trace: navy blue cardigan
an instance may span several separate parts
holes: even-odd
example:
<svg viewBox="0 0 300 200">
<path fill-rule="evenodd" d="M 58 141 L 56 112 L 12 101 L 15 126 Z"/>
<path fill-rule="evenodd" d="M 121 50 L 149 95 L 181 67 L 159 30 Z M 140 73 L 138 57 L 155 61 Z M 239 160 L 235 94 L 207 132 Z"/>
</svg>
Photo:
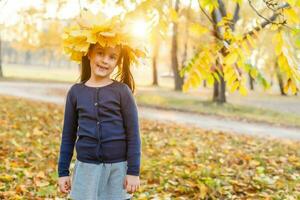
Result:
<svg viewBox="0 0 300 200">
<path fill-rule="evenodd" d="M 112 79 L 113 83 L 99 87 L 86 86 L 83 82 L 73 84 L 68 91 L 66 99 L 63 127 L 58 165 L 58 173 L 59 177 L 65 176 L 69 176 L 69 168 L 72 158 L 75 145 L 78 160 L 83 162 L 92 163 L 113 163 L 127 160 L 128 165 L 127 174 L 139 176 L 140 170 L 141 142 L 139 130 L 138 111 L 132 92 L 127 84 Z"/>
</svg>

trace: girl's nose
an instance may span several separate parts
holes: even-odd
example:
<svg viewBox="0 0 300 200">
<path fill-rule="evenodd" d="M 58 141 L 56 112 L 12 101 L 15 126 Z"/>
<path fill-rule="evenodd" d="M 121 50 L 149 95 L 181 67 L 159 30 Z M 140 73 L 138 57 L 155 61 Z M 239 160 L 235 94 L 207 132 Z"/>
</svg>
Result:
<svg viewBox="0 0 300 200">
<path fill-rule="evenodd" d="M 102 61 L 102 62 L 106 64 L 109 63 L 109 57 L 110 56 L 107 55 L 103 56 Z"/>
</svg>

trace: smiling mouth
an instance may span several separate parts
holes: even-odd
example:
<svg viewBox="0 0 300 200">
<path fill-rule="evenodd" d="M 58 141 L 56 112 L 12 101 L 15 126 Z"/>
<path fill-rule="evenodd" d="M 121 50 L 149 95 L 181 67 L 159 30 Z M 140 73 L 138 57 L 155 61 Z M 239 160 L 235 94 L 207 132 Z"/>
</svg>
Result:
<svg viewBox="0 0 300 200">
<path fill-rule="evenodd" d="M 103 66 L 97 64 L 97 67 L 103 70 L 108 70 L 108 68 L 107 67 L 103 67 Z"/>
</svg>

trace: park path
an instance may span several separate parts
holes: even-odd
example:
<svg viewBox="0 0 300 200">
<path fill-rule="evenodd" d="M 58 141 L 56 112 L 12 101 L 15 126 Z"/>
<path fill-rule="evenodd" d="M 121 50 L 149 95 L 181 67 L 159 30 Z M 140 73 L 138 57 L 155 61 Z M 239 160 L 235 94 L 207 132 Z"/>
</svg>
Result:
<svg viewBox="0 0 300 200">
<path fill-rule="evenodd" d="M 139 117 L 147 119 L 156 120 L 167 122 L 174 122 L 183 124 L 187 124 L 207 130 L 215 130 L 227 132 L 233 132 L 239 134 L 244 134 L 268 138 L 283 138 L 287 139 L 300 140 L 300 128 L 294 128 L 280 127 L 268 124 L 250 122 L 236 121 L 238 120 L 219 118 L 221 117 L 203 115 L 169 110 L 165 110 L 154 108 L 139 106 Z M 43 83 L 20 81 L 12 82 L 14 81 L 0 81 L 0 94 L 8 95 L 26 98 L 33 100 L 37 100 L 54 103 L 61 105 L 64 105 L 65 101 L 65 95 L 71 84 L 65 83 Z M 60 94 L 56 91 L 65 91 Z"/>
</svg>

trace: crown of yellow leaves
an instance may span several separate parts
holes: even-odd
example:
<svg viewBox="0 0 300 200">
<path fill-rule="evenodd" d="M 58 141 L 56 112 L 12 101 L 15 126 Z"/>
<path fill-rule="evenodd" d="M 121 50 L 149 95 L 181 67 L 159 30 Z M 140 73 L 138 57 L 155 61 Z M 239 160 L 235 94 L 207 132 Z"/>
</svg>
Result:
<svg viewBox="0 0 300 200">
<path fill-rule="evenodd" d="M 109 19 L 107 16 L 100 12 L 96 15 L 88 11 L 83 11 L 80 17 L 76 18 L 77 24 L 71 26 L 64 29 L 63 38 L 63 49 L 65 54 L 69 56 L 71 60 L 80 63 L 83 56 L 87 55 L 90 44 L 94 44 L 98 43 L 103 47 L 115 47 L 116 45 L 120 45 L 127 50 L 130 60 L 137 63 L 137 58 L 146 56 L 146 49 L 141 42 L 136 40 L 130 30 L 126 28 L 126 24 L 120 18 L 120 16 L 115 16 Z"/>
</svg>

